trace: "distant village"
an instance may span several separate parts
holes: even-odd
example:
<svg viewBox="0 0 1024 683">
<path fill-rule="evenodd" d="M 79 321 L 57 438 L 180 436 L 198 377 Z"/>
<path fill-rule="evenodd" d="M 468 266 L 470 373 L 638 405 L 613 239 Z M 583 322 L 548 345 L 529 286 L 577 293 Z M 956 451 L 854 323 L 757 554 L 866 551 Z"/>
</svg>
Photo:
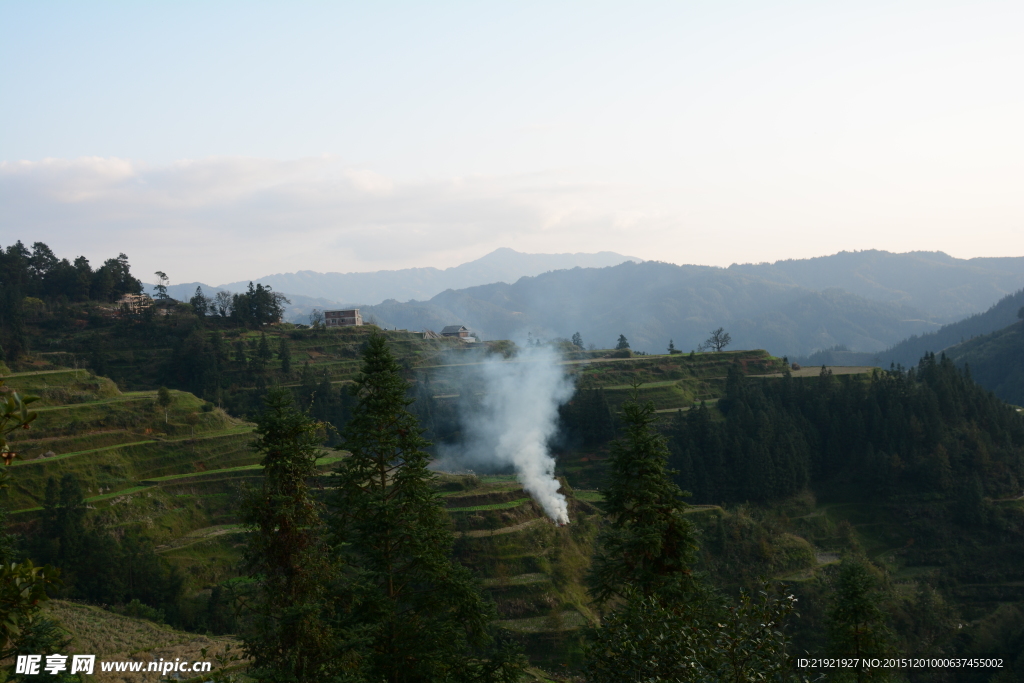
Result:
<svg viewBox="0 0 1024 683">
<path fill-rule="evenodd" d="M 147 309 L 152 308 L 157 315 L 169 315 L 180 302 L 170 297 L 159 297 L 155 299 L 146 294 L 125 294 L 116 303 L 118 311 L 133 316 L 137 316 Z M 321 312 L 323 325 L 327 328 L 350 326 L 361 326 L 365 324 L 359 308 L 336 310 L 325 310 Z M 479 336 L 472 330 L 462 325 L 456 324 L 443 327 L 440 333 L 427 329 L 420 331 L 424 339 L 455 338 L 467 343 L 480 342 Z"/>
</svg>

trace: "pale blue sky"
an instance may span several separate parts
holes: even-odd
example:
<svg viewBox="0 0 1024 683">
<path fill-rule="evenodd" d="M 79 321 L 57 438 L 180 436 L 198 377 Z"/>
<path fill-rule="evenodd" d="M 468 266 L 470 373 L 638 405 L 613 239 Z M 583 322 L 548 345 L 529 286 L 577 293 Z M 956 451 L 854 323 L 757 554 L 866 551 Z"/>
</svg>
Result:
<svg viewBox="0 0 1024 683">
<path fill-rule="evenodd" d="M 659 260 L 719 264 L 819 255 L 844 249 L 943 250 L 960 257 L 1024 253 L 1024 3 L 860 2 L 464 3 L 0 2 L 0 3 L 0 241 L 46 239 L 57 251 L 98 257 L 124 249 L 145 273 L 160 267 L 184 280 L 224 281 L 290 270 L 365 270 L 413 265 L 451 266 L 501 246 L 536 252 L 613 250 Z M 237 260 L 218 258 L 225 246 L 256 235 L 261 243 L 242 249 Z"/>
</svg>

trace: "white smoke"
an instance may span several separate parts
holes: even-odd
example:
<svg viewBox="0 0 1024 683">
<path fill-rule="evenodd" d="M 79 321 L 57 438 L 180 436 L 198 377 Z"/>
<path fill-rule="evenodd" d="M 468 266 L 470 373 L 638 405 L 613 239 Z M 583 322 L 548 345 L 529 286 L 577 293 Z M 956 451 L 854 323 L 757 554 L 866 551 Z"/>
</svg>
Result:
<svg viewBox="0 0 1024 683">
<path fill-rule="evenodd" d="M 449 451 L 444 454 L 444 460 L 453 459 L 463 463 L 494 468 L 512 467 L 523 487 L 555 522 L 564 523 L 569 521 L 566 498 L 558 492 L 560 485 L 554 475 L 555 461 L 548 449 L 548 442 L 557 430 L 558 407 L 573 396 L 573 384 L 560 366 L 558 353 L 548 347 L 526 347 L 513 361 L 490 359 L 481 364 L 467 367 L 466 387 L 477 385 L 481 393 L 479 402 L 463 401 L 459 412 L 465 441 L 458 454 Z"/>
</svg>

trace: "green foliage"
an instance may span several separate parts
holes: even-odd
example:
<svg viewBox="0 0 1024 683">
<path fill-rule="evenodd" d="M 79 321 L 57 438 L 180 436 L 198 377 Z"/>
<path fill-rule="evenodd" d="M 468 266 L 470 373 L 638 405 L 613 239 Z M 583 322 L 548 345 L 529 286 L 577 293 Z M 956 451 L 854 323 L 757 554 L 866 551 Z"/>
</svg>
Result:
<svg viewBox="0 0 1024 683">
<path fill-rule="evenodd" d="M 169 421 L 168 410 L 173 401 L 170 391 L 166 387 L 162 386 L 158 389 L 157 396 L 157 404 L 164 410 L 165 416 L 165 424 Z"/>
<path fill-rule="evenodd" d="M 778 597 L 767 582 L 755 595 L 742 590 L 735 605 L 728 605 L 711 594 L 684 604 L 668 604 L 656 597 L 627 591 L 624 606 L 609 615 L 591 637 L 586 679 L 591 683 L 605 683 L 661 681 L 707 683 L 726 681 L 742 682 L 795 680 L 789 655 L 790 639 L 783 632 L 784 621 L 794 612 L 796 600 L 792 595 Z"/>
<path fill-rule="evenodd" d="M 994 393 L 1003 400 L 1016 405 L 1024 405 L 1024 323 L 1015 322 L 1006 327 L 986 335 L 971 339 L 948 350 L 951 359 L 960 367 L 968 370 L 972 379 Z"/>
<path fill-rule="evenodd" d="M 630 349 L 629 343 L 624 334 L 620 334 L 615 347 L 615 350 L 619 350 Z"/>
<path fill-rule="evenodd" d="M 7 509 L 0 507 L 0 661 L 16 654 L 33 652 L 27 648 L 43 645 L 58 646 L 63 642 L 57 637 L 51 622 L 39 618 L 40 605 L 49 599 L 49 593 L 60 586 L 59 571 L 50 566 L 38 567 L 29 560 L 18 563 L 14 562 L 13 541 L 6 528 Z M 32 396 L 21 397 L 18 392 L 8 392 L 0 404 L 0 459 L 4 460 L 0 474 L 0 491 L 8 487 L 10 466 L 17 454 L 9 450 L 6 435 L 17 429 L 27 429 L 38 414 L 28 411 L 27 405 L 37 399 Z M 5 383 L 0 379 L 0 388 Z"/>
<path fill-rule="evenodd" d="M 647 596 L 667 592 L 689 592 L 695 588 L 691 568 L 696 550 L 695 531 L 683 513 L 687 505 L 683 499 L 683 493 L 670 478 L 673 472 L 667 469 L 668 450 L 665 440 L 653 427 L 655 416 L 653 403 L 639 404 L 635 399 L 637 385 L 634 389 L 634 398 L 623 405 L 622 438 L 613 443 L 607 485 L 604 490 L 604 502 L 598 505 L 605 514 L 607 523 L 600 534 L 589 581 L 592 596 L 601 603 L 620 595 L 631 585 Z"/>
<path fill-rule="evenodd" d="M 517 680 L 521 666 L 511 650 L 495 648 L 487 627 L 494 610 L 481 596 L 468 571 L 450 558 L 453 541 L 449 519 L 433 485 L 435 476 L 427 468 L 430 458 L 417 420 L 408 410 L 407 385 L 383 335 L 373 334 L 364 353 L 363 370 L 353 390 L 359 401 L 344 432 L 345 448 L 352 454 L 338 466 L 332 523 L 334 543 L 344 561 L 344 578 L 340 584 L 346 616 L 341 623 L 366 637 L 366 645 L 360 649 L 364 674 L 369 680 L 410 681 Z"/>
<path fill-rule="evenodd" d="M 571 341 L 573 345 L 581 349 L 584 347 L 583 342 L 581 334 L 577 330 L 572 336 Z"/>
<path fill-rule="evenodd" d="M 590 389 L 582 388 L 577 390 L 571 401 L 559 407 L 559 414 L 563 431 L 572 440 L 586 447 L 598 446 L 612 439 L 615 434 L 615 419 L 603 388 Z"/>
<path fill-rule="evenodd" d="M 886 624 L 887 617 L 879 606 L 881 601 L 878 583 L 868 563 L 864 559 L 850 558 L 842 562 L 834 600 L 828 616 L 828 637 L 831 656 L 852 658 L 885 657 L 890 652 L 892 635 Z M 866 668 L 858 661 L 851 673 L 857 681 L 887 678 L 890 673 L 884 669 Z"/>
<path fill-rule="evenodd" d="M 320 507 L 311 494 L 308 481 L 316 472 L 315 464 L 318 455 L 317 424 L 292 406 L 291 396 L 286 390 L 275 389 L 268 392 L 256 429 L 256 448 L 263 456 L 264 475 L 261 489 L 249 492 L 242 514 L 244 522 L 252 531 L 245 555 L 247 572 L 254 582 L 249 603 L 249 620 L 243 632 L 246 653 L 253 661 L 250 673 L 257 681 L 295 681 L 332 680 L 344 670 L 345 642 L 330 627 L 332 621 L 327 593 L 334 569 L 323 540 Z"/>
<path fill-rule="evenodd" d="M 251 281 L 246 292 L 232 295 L 231 317 L 242 326 L 252 328 L 258 328 L 264 325 L 281 321 L 284 310 L 284 305 L 291 303 L 283 294 L 274 292 L 269 285 L 258 284 L 254 286 Z"/>
<path fill-rule="evenodd" d="M 855 482 L 861 492 L 877 500 L 912 493 L 957 494 L 963 505 L 978 511 L 983 495 L 1000 496 L 1019 491 L 1024 471 L 1024 424 L 1017 413 L 977 385 L 948 359 L 928 354 L 912 371 L 879 371 L 865 380 L 822 373 L 816 378 L 769 381 L 745 379 L 738 370 L 730 372 L 725 397 L 717 403 L 726 420 L 717 420 L 704 408 L 678 415 L 672 429 L 672 464 L 680 471 L 679 484 L 696 492 L 698 502 L 772 501 L 797 493 L 809 483 L 824 484 Z M 980 512 L 964 513 L 976 522 Z"/>
<path fill-rule="evenodd" d="M 282 336 L 279 340 L 277 355 L 278 353 L 278 358 L 281 362 L 281 371 L 287 375 L 291 373 L 291 354 L 290 345 L 286 337 Z"/>
</svg>

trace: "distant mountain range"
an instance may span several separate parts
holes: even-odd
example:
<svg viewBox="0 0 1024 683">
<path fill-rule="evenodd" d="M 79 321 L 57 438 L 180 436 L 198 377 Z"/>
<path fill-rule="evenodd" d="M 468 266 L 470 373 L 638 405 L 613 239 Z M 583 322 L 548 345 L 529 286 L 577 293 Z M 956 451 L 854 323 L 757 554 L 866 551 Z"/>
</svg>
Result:
<svg viewBox="0 0 1024 683">
<path fill-rule="evenodd" d="M 626 335 L 634 349 L 662 353 L 671 338 L 683 351 L 694 348 L 720 325 L 731 334 L 734 348 L 764 348 L 778 355 L 804 355 L 839 345 L 861 352 L 878 353 L 913 335 L 936 331 L 945 323 L 975 313 L 1024 284 L 1024 258 L 959 260 L 942 253 L 918 252 L 904 254 L 870 251 L 838 254 L 814 259 L 722 268 L 653 262 L 627 263 L 602 269 L 584 268 L 551 272 L 510 284 L 500 283 L 443 292 L 427 301 L 389 301 L 363 308 L 364 319 L 372 317 L 381 325 L 411 329 L 436 328 L 457 323 L 476 329 L 486 338 L 545 337 L 568 337 L 576 331 L 599 348 L 612 346 L 620 333 Z"/>
<path fill-rule="evenodd" d="M 852 362 L 883 364 L 882 355 L 899 357 L 904 365 L 913 364 L 924 350 L 938 350 L 973 334 L 989 333 L 1006 325 L 1010 303 L 971 322 L 955 322 L 984 310 L 1024 285 L 1024 257 L 958 259 L 939 252 L 892 253 L 881 251 L 845 252 L 819 258 L 717 267 L 646 262 L 618 254 L 524 254 L 505 247 L 475 261 L 447 269 L 422 268 L 368 273 L 299 273 L 276 275 L 255 280 L 286 294 L 292 301 L 285 319 L 306 323 L 311 309 L 359 305 L 365 318 L 384 326 L 417 330 L 464 324 L 487 338 L 568 337 L 577 332 L 599 348 L 613 346 L 619 334 L 625 334 L 636 351 L 663 352 L 671 338 L 679 349 L 693 349 L 720 325 L 731 334 L 734 348 L 765 348 L 777 355 L 804 356 L 839 346 Z M 193 283 L 169 287 L 171 297 L 187 300 L 200 285 L 209 295 L 218 290 L 241 291 L 249 284 L 245 281 L 214 287 Z"/>
<path fill-rule="evenodd" d="M 526 254 L 507 248 L 500 248 L 476 260 L 443 270 L 431 267 L 349 273 L 304 271 L 253 278 L 253 282 L 271 286 L 276 291 L 329 304 L 376 304 L 388 299 L 406 300 L 430 298 L 448 289 L 457 289 L 498 282 L 512 283 L 525 276 L 534 276 L 545 272 L 579 267 L 600 268 L 640 259 L 611 252 L 547 254 Z M 190 297 L 197 286 L 202 285 L 204 290 L 241 292 L 249 285 L 249 279 L 215 286 L 190 283 L 173 287 L 169 291 L 177 299 L 187 291 Z"/>
<path fill-rule="evenodd" d="M 881 352 L 873 353 L 856 352 L 844 347 L 821 350 L 807 357 L 797 358 L 798 362 L 810 365 L 876 365 L 886 368 L 893 364 L 909 367 L 916 365 L 926 352 L 939 353 L 983 335 L 988 335 L 1001 330 L 1017 321 L 1018 312 L 1024 305 L 1024 289 L 1001 299 L 986 311 L 944 326 L 933 332 L 912 336 Z"/>
</svg>

